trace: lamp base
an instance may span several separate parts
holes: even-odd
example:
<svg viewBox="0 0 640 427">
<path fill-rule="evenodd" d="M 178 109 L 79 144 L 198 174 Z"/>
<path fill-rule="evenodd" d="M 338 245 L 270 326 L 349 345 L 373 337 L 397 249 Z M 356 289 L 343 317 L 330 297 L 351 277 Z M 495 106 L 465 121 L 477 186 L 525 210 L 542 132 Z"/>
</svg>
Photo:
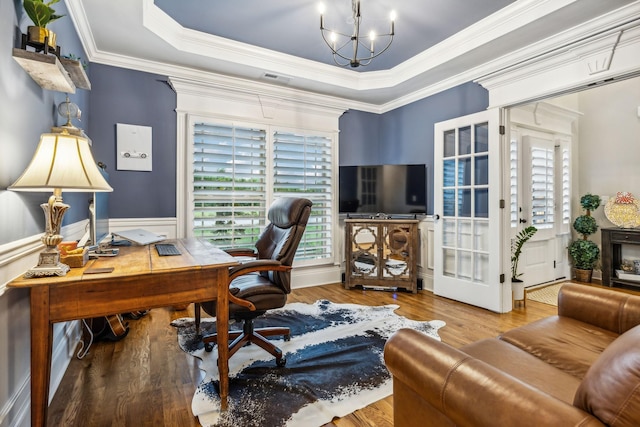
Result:
<svg viewBox="0 0 640 427">
<path fill-rule="evenodd" d="M 70 268 L 69 266 L 60 262 L 60 256 L 58 251 L 55 249 L 52 251 L 46 250 L 39 254 L 39 261 L 37 265 L 26 272 L 24 276 L 26 278 L 56 276 L 64 276 L 69 272 Z"/>
</svg>

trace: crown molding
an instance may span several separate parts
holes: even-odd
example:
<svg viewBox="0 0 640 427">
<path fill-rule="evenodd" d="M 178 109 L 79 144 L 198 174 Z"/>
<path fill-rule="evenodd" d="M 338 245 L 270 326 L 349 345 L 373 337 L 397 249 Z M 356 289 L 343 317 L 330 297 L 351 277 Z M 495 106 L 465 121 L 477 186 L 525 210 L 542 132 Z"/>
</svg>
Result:
<svg viewBox="0 0 640 427">
<path fill-rule="evenodd" d="M 221 71 L 211 71 L 193 66 L 175 65 L 156 60 L 143 59 L 109 52 L 98 49 L 89 25 L 82 0 L 65 0 L 90 62 L 180 78 L 216 83 L 228 79 L 230 86 L 251 88 L 269 92 L 271 87 L 281 96 L 300 96 L 363 111 L 381 114 L 469 81 L 474 81 L 490 89 L 491 83 L 500 73 L 564 48 L 574 42 L 620 25 L 640 15 L 640 5 L 638 1 L 546 39 L 477 66 L 470 65 L 457 74 L 446 74 L 445 70 L 453 60 L 465 61 L 465 55 L 500 37 L 511 35 L 521 27 L 580 0 L 519 0 L 444 41 L 389 70 L 365 72 L 358 72 L 292 56 L 184 28 L 155 5 L 152 0 L 142 0 L 131 20 L 141 20 L 145 28 L 177 50 L 180 54 L 199 55 L 203 60 L 216 61 L 228 71 L 234 62 L 253 68 L 251 76 L 231 77 Z M 399 93 L 386 103 L 366 102 L 368 92 L 382 91 L 388 94 Z M 293 80 L 296 84 L 300 81 L 312 82 L 317 91 L 284 86 Z M 426 79 L 413 90 L 405 88 L 421 76 Z M 323 86 L 334 88 L 333 95 L 318 95 Z M 267 81 L 264 77 L 266 72 L 283 78 Z M 351 94 L 336 95 L 341 87 L 349 90 Z M 363 100 L 356 100 L 360 92 Z M 426 81 L 430 73 L 432 82 Z"/>
<path fill-rule="evenodd" d="M 640 45 L 640 18 L 621 26 L 579 41 L 556 50 L 500 70 L 476 81 L 489 90 L 491 107 L 509 106 L 570 92 L 574 92 L 594 85 L 635 76 L 640 73 L 640 58 L 637 53 Z"/>
<path fill-rule="evenodd" d="M 491 82 L 499 80 L 502 75 L 511 74 L 516 70 L 524 70 L 525 74 L 530 71 L 531 64 L 538 63 L 558 55 L 570 49 L 575 49 L 581 45 L 591 44 L 594 40 L 601 39 L 611 34 L 629 29 L 639 25 L 640 15 L 640 2 L 635 2 L 626 6 L 604 15 L 586 23 L 552 36 L 540 42 L 527 47 L 507 54 L 486 64 L 486 73 L 475 79 L 487 88 L 486 83 L 491 87 Z"/>
</svg>

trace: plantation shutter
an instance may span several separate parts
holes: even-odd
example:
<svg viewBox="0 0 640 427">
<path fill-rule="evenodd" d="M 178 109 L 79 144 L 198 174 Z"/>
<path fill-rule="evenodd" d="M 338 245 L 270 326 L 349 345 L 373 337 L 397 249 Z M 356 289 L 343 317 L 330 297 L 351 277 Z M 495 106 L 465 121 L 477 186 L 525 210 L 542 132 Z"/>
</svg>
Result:
<svg viewBox="0 0 640 427">
<path fill-rule="evenodd" d="M 313 260 L 330 259 L 332 255 L 332 247 L 331 243 L 332 231 L 333 192 L 332 185 L 332 141 L 330 137 L 280 131 L 275 131 L 273 135 L 273 180 L 274 198 L 286 196 L 307 198 L 313 202 L 312 213 L 296 255 L 297 260 Z"/>
<path fill-rule="evenodd" d="M 532 223 L 539 229 L 548 228 L 552 228 L 554 224 L 554 148 L 531 147 L 532 167 Z"/>
<path fill-rule="evenodd" d="M 206 238 L 221 249 L 252 246 L 265 224 L 266 212 L 266 130 L 258 128 L 200 123 L 194 124 L 193 168 L 193 233 L 195 237 Z"/>
<path fill-rule="evenodd" d="M 561 209 L 561 227 L 560 232 L 566 233 L 570 232 L 571 216 L 571 180 L 570 149 L 568 148 L 569 142 L 563 142 L 560 147 L 561 151 L 560 157 L 561 161 L 561 190 L 562 194 Z"/>
<path fill-rule="evenodd" d="M 519 214 L 518 185 L 519 176 L 518 178 L 518 141 L 516 136 L 514 135 L 510 142 L 510 190 L 511 194 L 510 203 L 510 225 L 513 229 L 518 227 Z M 516 133 L 512 129 L 512 133 Z"/>
</svg>

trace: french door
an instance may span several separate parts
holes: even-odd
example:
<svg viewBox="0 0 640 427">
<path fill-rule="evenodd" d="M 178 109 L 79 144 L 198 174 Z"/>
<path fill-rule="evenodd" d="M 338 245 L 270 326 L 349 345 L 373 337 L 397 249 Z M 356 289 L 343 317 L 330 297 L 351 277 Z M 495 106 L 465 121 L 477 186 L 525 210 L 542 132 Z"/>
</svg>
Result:
<svg viewBox="0 0 640 427">
<path fill-rule="evenodd" d="M 434 294 L 499 312 L 511 310 L 510 288 L 506 289 L 504 283 L 505 252 L 504 247 L 504 203 L 502 196 L 503 181 L 502 176 L 504 156 L 499 131 L 501 110 L 493 109 L 435 124 L 434 147 Z"/>
</svg>

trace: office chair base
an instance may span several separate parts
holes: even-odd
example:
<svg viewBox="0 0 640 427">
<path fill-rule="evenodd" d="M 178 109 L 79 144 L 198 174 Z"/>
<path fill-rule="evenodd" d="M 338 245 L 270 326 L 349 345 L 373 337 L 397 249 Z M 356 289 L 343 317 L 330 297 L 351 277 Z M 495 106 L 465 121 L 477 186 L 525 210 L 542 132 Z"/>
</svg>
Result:
<svg viewBox="0 0 640 427">
<path fill-rule="evenodd" d="M 253 328 L 253 323 L 252 319 L 246 319 L 243 325 L 243 331 L 229 331 L 229 339 L 233 340 L 229 345 L 229 358 L 233 356 L 241 347 L 248 345 L 252 343 L 257 345 L 275 357 L 277 366 L 282 368 L 286 363 L 286 359 L 283 355 L 282 351 L 271 342 L 264 337 L 273 336 L 283 336 L 285 341 L 290 341 L 290 332 L 289 328 L 278 327 L 264 328 Z M 214 343 L 217 341 L 217 333 L 203 337 L 202 339 L 205 345 L 205 351 L 212 352 Z"/>
</svg>

